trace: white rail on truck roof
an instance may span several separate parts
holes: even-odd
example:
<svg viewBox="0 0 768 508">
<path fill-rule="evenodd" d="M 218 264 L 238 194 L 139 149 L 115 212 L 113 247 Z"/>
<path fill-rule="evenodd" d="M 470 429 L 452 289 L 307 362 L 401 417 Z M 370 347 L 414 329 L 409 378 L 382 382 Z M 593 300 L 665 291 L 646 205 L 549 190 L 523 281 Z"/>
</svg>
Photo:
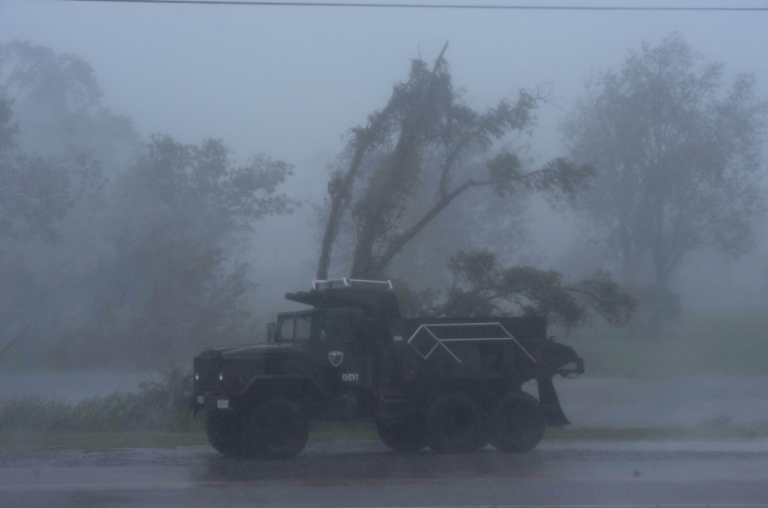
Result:
<svg viewBox="0 0 768 508">
<path fill-rule="evenodd" d="M 317 280 L 312 281 L 312 289 L 316 291 L 345 288 L 364 289 L 379 289 L 392 290 L 393 286 L 390 280 L 383 281 L 342 278 L 337 279 Z"/>
</svg>

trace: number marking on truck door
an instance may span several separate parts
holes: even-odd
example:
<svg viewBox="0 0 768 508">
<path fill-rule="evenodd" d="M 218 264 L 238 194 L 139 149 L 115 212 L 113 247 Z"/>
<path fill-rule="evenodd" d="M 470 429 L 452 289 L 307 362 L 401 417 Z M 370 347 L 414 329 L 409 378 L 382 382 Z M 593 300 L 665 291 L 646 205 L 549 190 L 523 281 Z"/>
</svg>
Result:
<svg viewBox="0 0 768 508">
<path fill-rule="evenodd" d="M 359 381 L 359 375 L 356 373 L 343 373 L 342 376 L 342 381 L 345 382 L 350 382 Z"/>
</svg>

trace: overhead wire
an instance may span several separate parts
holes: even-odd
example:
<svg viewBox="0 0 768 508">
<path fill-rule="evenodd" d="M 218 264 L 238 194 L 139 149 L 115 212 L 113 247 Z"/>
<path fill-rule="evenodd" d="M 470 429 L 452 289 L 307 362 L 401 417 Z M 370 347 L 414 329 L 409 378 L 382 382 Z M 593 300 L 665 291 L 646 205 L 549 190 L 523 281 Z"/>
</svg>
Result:
<svg viewBox="0 0 768 508">
<path fill-rule="evenodd" d="M 722 7 L 700 6 L 653 6 L 633 5 L 610 6 L 588 5 L 520 5 L 484 4 L 377 3 L 347 2 L 298 2 L 294 1 L 206 0 L 63 0 L 70 2 L 141 4 L 163 4 L 249 6 L 272 7 L 304 7 L 327 8 L 376 8 L 409 9 L 460 10 L 504 10 L 539 11 L 622 11 L 677 12 L 768 12 L 768 7 L 744 6 L 726 6 Z"/>
</svg>

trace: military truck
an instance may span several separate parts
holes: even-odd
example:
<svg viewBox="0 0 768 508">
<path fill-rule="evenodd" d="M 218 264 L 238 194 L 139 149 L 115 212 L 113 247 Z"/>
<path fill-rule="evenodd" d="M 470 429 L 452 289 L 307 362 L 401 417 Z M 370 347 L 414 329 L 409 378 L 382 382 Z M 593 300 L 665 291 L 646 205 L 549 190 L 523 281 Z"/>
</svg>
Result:
<svg viewBox="0 0 768 508">
<path fill-rule="evenodd" d="M 490 444 L 502 452 L 524 453 L 533 449 L 542 439 L 546 424 L 560 426 L 569 423 L 562 411 L 552 381 L 553 375 L 574 376 L 584 373 L 584 365 L 573 349 L 547 338 L 546 322 L 543 317 L 485 318 L 404 318 L 390 282 L 340 279 L 314 282 L 310 291 L 285 294 L 286 299 L 311 306 L 308 310 L 280 313 L 268 329 L 267 344 L 225 347 L 207 350 L 194 358 L 194 412 L 205 411 L 208 439 L 214 448 L 225 455 L 261 458 L 287 458 L 297 456 L 305 446 L 311 421 L 373 421 L 384 444 L 396 452 L 417 452 L 427 447 L 438 453 L 464 453 L 478 450 Z M 536 381 L 539 400 L 522 389 L 524 383 Z"/>
</svg>

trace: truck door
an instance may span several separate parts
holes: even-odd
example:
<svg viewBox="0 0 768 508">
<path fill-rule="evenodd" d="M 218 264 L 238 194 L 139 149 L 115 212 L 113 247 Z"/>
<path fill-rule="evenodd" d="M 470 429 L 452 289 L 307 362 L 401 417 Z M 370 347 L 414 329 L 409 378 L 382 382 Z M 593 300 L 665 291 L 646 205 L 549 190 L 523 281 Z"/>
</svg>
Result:
<svg viewBox="0 0 768 508">
<path fill-rule="evenodd" d="M 361 309 L 325 309 L 320 313 L 315 334 L 317 340 L 313 341 L 316 350 L 313 355 L 324 386 L 331 394 L 336 395 L 364 387 L 372 387 L 371 374 L 372 339 L 366 335 L 365 322 Z"/>
</svg>

